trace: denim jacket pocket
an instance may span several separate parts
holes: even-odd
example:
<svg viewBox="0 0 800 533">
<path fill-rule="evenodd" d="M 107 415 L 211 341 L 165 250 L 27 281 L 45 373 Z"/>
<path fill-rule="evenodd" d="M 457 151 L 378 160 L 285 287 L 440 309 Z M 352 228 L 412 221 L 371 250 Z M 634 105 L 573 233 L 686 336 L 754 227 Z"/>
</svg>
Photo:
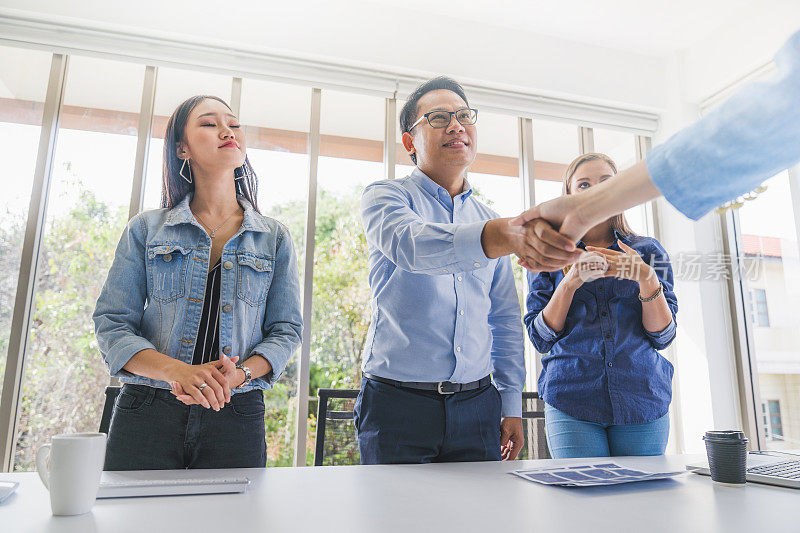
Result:
<svg viewBox="0 0 800 533">
<path fill-rule="evenodd" d="M 162 302 L 169 302 L 183 296 L 185 292 L 185 278 L 190 250 L 173 243 L 151 243 L 146 245 L 148 278 L 150 283 L 150 295 L 154 300 Z"/>
<path fill-rule="evenodd" d="M 257 254 L 252 252 L 237 252 L 237 294 L 240 299 L 253 306 L 257 306 L 265 302 L 273 275 L 274 259 L 261 254 Z"/>
</svg>

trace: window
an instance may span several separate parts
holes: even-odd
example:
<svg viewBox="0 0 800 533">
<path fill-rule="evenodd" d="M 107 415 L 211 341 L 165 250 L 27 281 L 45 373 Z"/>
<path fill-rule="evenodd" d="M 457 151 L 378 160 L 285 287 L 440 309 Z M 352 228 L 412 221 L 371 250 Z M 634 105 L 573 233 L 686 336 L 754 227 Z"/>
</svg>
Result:
<svg viewBox="0 0 800 533">
<path fill-rule="evenodd" d="M 310 118 L 311 89 L 259 80 L 243 79 L 239 119 L 247 139 L 247 155 L 258 178 L 257 200 L 261 213 L 276 219 L 288 227 L 298 256 L 299 272 L 302 282 L 305 248 L 306 216 L 308 188 L 308 134 Z M 264 392 L 267 450 L 267 466 L 289 466 L 293 464 L 297 386 L 298 351 L 289 362 L 283 375 L 271 390 Z"/>
<path fill-rule="evenodd" d="M 783 426 L 781 417 L 780 404 L 780 400 L 770 400 L 767 402 L 768 406 L 768 413 L 770 432 L 770 438 L 773 440 L 783 440 Z"/>
<path fill-rule="evenodd" d="M 533 132 L 535 188 L 535 198 L 537 204 L 553 199 L 562 195 L 563 187 L 563 178 L 569 164 L 580 154 L 578 142 L 578 129 L 577 125 L 564 122 L 556 122 L 533 119 Z"/>
<path fill-rule="evenodd" d="M 0 376 L 4 376 L 11 324 L 15 302 L 23 242 L 39 141 L 44 103 L 48 81 L 51 55 L 47 53 L 13 48 L 0 47 L 0 142 L 4 175 L 9 177 L 3 181 L 3 193 L 0 199 L 0 215 L 3 221 L 0 225 Z M 2 380 L 0 380 L 0 392 L 2 392 Z"/>
<path fill-rule="evenodd" d="M 766 292 L 764 289 L 752 289 L 749 294 L 750 298 L 751 315 L 751 319 L 754 324 L 760 327 L 769 327 L 769 317 L 767 305 Z"/>
<path fill-rule="evenodd" d="M 370 323 L 370 290 L 368 282 L 368 252 L 360 215 L 361 194 L 368 183 L 384 178 L 383 149 L 385 102 L 383 98 L 323 90 L 321 102 L 320 145 L 314 262 L 312 332 L 311 348 L 308 462 L 312 464 L 314 444 L 317 389 L 322 388 L 360 388 L 361 353 Z"/>
<path fill-rule="evenodd" d="M 97 346 L 91 315 L 110 266 L 119 237 L 128 219 L 144 68 L 139 65 L 76 56 L 71 58 L 67 75 L 42 247 L 39 260 L 23 383 L 21 406 L 15 454 L 15 470 L 32 470 L 35 450 L 53 435 L 73 431 L 97 431 L 104 402 L 104 389 L 109 383 L 109 377 Z"/>
<path fill-rule="evenodd" d="M 795 311 L 800 300 L 800 258 L 798 252 L 795 218 L 799 213 L 795 212 L 792 201 L 793 193 L 788 173 L 784 172 L 766 181 L 767 190 L 738 210 L 740 232 L 738 266 L 749 301 L 745 314 L 750 323 L 753 353 L 749 354 L 750 364 L 762 398 L 772 398 L 766 403 L 765 424 L 770 436 L 765 442 L 768 449 L 796 449 L 800 438 L 800 350 L 796 340 L 796 333 L 800 327 L 800 318 Z"/>
</svg>

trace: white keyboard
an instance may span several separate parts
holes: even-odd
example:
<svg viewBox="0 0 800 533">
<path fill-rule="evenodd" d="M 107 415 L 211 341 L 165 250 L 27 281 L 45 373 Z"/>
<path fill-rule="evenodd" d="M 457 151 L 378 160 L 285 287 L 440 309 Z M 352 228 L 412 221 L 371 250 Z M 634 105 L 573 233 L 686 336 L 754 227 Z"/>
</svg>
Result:
<svg viewBox="0 0 800 533">
<path fill-rule="evenodd" d="M 187 471 L 154 471 L 140 472 L 132 471 L 130 472 L 104 472 L 97 497 L 102 498 L 177 495 L 239 493 L 245 492 L 250 480 L 245 477 L 198 477 L 192 476 L 193 472 Z"/>
</svg>

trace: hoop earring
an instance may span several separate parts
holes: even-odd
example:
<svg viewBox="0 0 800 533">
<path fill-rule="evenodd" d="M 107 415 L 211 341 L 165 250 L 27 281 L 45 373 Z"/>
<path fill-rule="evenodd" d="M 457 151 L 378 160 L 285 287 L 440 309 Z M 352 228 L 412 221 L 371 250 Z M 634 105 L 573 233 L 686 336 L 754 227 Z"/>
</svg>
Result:
<svg viewBox="0 0 800 533">
<path fill-rule="evenodd" d="M 179 174 L 187 183 L 192 184 L 193 182 L 192 177 L 191 166 L 187 159 L 183 159 L 183 163 L 180 169 Z M 189 177 L 186 177 L 186 175 L 184 175 L 184 169 L 187 164 L 189 164 Z"/>
</svg>

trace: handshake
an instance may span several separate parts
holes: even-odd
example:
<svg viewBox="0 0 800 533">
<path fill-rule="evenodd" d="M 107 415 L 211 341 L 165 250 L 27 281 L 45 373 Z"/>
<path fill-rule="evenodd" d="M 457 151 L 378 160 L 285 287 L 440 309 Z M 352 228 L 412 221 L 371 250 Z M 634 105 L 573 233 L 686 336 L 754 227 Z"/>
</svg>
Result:
<svg viewBox="0 0 800 533">
<path fill-rule="evenodd" d="M 661 193 L 652 182 L 644 160 L 609 179 L 579 194 L 567 194 L 535 206 L 513 219 L 497 219 L 487 222 L 482 235 L 481 243 L 487 256 L 493 258 L 514 253 L 519 259 L 519 263 L 533 273 L 558 270 L 579 260 L 584 251 L 574 246 L 590 229 L 627 209 L 659 197 Z M 613 275 L 615 268 L 605 275 Z M 627 255 L 633 250 L 625 250 Z"/>
<path fill-rule="evenodd" d="M 591 227 L 600 222 L 590 209 L 591 205 L 579 198 L 583 195 L 566 195 L 544 203 L 526 211 L 517 217 L 497 219 L 487 222 L 482 237 L 482 244 L 487 256 L 492 258 L 513 253 L 518 257 L 520 265 L 534 273 L 559 270 L 578 261 L 584 252 L 575 245 Z"/>
</svg>

